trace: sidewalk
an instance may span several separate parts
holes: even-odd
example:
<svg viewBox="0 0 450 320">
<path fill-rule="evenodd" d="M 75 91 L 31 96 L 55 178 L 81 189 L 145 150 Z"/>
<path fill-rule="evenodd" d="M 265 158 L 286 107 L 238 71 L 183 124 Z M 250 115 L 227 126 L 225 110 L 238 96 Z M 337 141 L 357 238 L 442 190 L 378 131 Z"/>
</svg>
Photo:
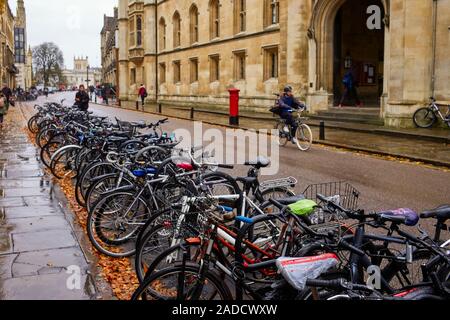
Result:
<svg viewBox="0 0 450 320">
<path fill-rule="evenodd" d="M 41 299 L 45 300 L 64 299 L 70 300 L 93 299 L 98 295 L 88 261 L 77 239 L 77 235 L 81 234 L 61 208 L 60 204 L 55 198 L 54 187 L 49 177 L 45 175 L 39 163 L 36 148 L 30 143 L 24 130 L 26 123 L 19 108 L 11 108 L 3 130 L 0 134 L 0 188 L 0 299 L 15 300 Z M 71 275 L 76 274 L 80 269 L 81 289 L 69 290 L 67 283 Z M 70 278 L 74 280 L 73 284 L 77 283 L 77 278 Z M 68 273 L 68 269 L 76 271 Z"/>
<path fill-rule="evenodd" d="M 331 122 L 325 122 L 325 140 L 319 140 L 319 127 L 320 121 L 309 119 L 308 123 L 312 128 L 315 142 L 320 144 L 389 156 L 393 156 L 440 166 L 450 167 L 450 129 L 443 129 L 437 128 L 432 130 L 424 129 L 392 129 L 374 125 L 353 123 Z M 240 118 L 240 127 L 244 129 L 273 129 L 276 119 L 268 113 L 261 113 L 243 112 Z M 203 108 L 194 108 L 194 120 L 225 126 L 229 124 L 228 113 L 222 108 L 215 110 L 207 110 Z M 191 108 L 163 105 L 161 115 L 191 120 Z M 146 106 L 144 111 L 157 114 L 157 106 Z M 134 103 L 122 103 L 122 108 L 136 110 Z M 139 110 L 142 111 L 142 107 L 139 103 Z"/>
</svg>

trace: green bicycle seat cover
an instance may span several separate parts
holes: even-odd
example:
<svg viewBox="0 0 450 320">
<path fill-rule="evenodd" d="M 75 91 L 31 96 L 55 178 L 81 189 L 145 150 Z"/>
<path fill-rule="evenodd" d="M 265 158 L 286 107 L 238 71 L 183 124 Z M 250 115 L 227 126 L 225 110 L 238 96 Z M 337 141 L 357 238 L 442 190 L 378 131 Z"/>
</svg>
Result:
<svg viewBox="0 0 450 320">
<path fill-rule="evenodd" d="M 317 207 L 317 203 L 311 200 L 305 199 L 297 202 L 288 206 L 291 211 L 296 215 L 301 216 L 307 216 L 313 213 L 316 207 Z"/>
</svg>

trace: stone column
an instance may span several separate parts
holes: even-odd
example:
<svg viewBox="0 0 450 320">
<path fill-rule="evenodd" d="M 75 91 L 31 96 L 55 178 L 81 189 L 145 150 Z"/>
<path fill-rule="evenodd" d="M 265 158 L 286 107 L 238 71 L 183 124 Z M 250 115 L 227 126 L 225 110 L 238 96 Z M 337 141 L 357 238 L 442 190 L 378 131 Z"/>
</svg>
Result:
<svg viewBox="0 0 450 320">
<path fill-rule="evenodd" d="M 309 70 L 308 59 L 309 54 L 308 49 L 308 37 L 307 35 L 311 12 L 311 0 L 287 0 L 280 2 L 280 73 L 279 81 L 281 87 L 286 84 L 291 84 L 300 95 L 305 96 L 308 90 L 308 74 Z"/>
<path fill-rule="evenodd" d="M 412 116 L 416 109 L 426 104 L 430 95 L 432 47 L 432 1 L 414 0 L 392 0 L 390 10 L 390 28 L 389 53 L 387 57 L 390 67 L 386 77 L 389 84 L 388 93 L 389 98 L 384 112 L 385 124 L 392 127 L 409 127 L 413 126 Z"/>
<path fill-rule="evenodd" d="M 128 16 L 127 12 L 128 4 L 128 0 L 119 0 L 119 15 L 118 19 L 119 31 L 118 43 L 119 51 L 118 57 L 119 61 L 119 86 L 120 100 L 127 101 L 129 98 L 129 86 L 128 47 Z"/>
<path fill-rule="evenodd" d="M 144 78 L 144 82 L 146 86 L 148 92 L 148 96 L 147 100 L 152 101 L 150 100 L 156 101 L 156 74 L 157 76 L 156 59 L 157 46 L 156 27 L 157 20 L 156 13 L 156 0 L 146 0 L 144 4 L 144 31 L 143 35 L 144 43 L 143 41 L 145 55 L 144 62 L 145 71 Z"/>
</svg>

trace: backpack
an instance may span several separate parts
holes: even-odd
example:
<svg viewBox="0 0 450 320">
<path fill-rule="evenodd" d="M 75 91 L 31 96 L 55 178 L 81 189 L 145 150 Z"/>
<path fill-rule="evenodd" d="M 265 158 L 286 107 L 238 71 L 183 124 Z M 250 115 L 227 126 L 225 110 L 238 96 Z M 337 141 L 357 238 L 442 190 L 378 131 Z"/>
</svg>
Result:
<svg viewBox="0 0 450 320">
<path fill-rule="evenodd" d="M 351 73 L 348 73 L 344 76 L 343 83 L 346 87 L 351 87 L 353 84 L 353 79 Z"/>
</svg>

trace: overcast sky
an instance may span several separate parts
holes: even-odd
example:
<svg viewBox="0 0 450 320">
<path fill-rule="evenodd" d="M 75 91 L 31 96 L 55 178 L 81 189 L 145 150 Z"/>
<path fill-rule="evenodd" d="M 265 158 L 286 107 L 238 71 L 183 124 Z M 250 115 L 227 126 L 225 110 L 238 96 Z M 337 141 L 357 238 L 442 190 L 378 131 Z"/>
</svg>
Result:
<svg viewBox="0 0 450 320">
<path fill-rule="evenodd" d="M 28 44 L 33 47 L 43 42 L 53 42 L 57 44 L 64 53 L 65 63 L 68 68 L 73 68 L 73 60 L 74 56 L 88 56 L 91 67 L 96 67 L 101 65 L 100 49 L 100 32 L 103 25 L 103 14 L 113 16 L 113 9 L 117 4 L 119 0 L 24 0 L 27 16 Z M 16 13 L 16 0 L 8 0 L 11 8 L 14 14 Z"/>
</svg>

